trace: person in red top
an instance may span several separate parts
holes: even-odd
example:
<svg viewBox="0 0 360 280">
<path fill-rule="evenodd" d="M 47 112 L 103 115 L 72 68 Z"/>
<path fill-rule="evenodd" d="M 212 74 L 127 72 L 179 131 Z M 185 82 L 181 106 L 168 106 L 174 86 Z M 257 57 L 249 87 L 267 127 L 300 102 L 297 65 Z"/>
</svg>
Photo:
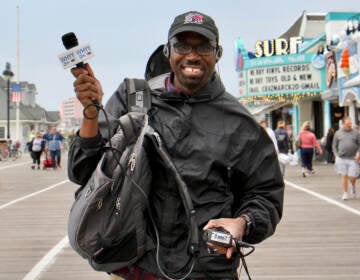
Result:
<svg viewBox="0 0 360 280">
<path fill-rule="evenodd" d="M 315 172 L 312 167 L 312 163 L 314 151 L 315 147 L 321 155 L 323 152 L 320 146 L 317 141 L 315 134 L 311 131 L 311 126 L 309 121 L 305 121 L 302 126 L 297 138 L 298 141 L 300 141 L 301 158 L 302 176 L 305 177 L 310 176 Z"/>
</svg>

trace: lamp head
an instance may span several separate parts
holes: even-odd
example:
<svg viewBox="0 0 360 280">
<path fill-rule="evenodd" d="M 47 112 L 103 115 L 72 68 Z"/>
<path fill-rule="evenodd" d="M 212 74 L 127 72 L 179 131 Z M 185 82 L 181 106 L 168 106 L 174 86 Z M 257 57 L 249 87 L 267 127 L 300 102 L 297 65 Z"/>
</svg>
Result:
<svg viewBox="0 0 360 280">
<path fill-rule="evenodd" d="M 6 62 L 5 70 L 3 72 L 4 77 L 9 80 L 14 76 L 14 74 L 11 70 L 11 66 L 9 62 Z"/>
</svg>

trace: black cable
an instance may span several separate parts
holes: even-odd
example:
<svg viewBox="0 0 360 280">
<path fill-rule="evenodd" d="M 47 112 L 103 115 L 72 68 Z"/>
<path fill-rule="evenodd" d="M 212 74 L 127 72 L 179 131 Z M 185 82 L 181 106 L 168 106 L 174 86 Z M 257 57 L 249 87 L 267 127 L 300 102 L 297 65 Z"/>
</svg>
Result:
<svg viewBox="0 0 360 280">
<path fill-rule="evenodd" d="M 233 239 L 234 243 L 235 242 L 237 250 L 238 255 L 239 254 L 242 265 L 247 275 L 249 280 L 251 280 L 251 279 L 247 265 L 245 259 L 245 257 L 249 255 L 254 252 L 255 248 L 254 246 L 250 244 L 239 240 Z M 248 252 L 249 253 L 243 254 L 242 249 L 244 248 L 248 248 L 252 249 Z"/>
<path fill-rule="evenodd" d="M 103 105 L 99 105 L 97 101 L 95 100 L 94 99 L 92 104 L 90 104 L 86 105 L 83 110 L 83 114 L 84 118 L 88 119 L 89 120 L 93 120 L 97 118 L 100 110 L 104 112 L 105 116 L 106 114 L 104 108 L 103 110 Z M 95 107 L 97 112 L 94 116 L 88 116 L 86 113 L 87 109 L 91 107 Z M 107 120 L 107 124 L 108 124 L 108 120 Z M 107 116 L 106 115 L 106 120 L 107 118 Z"/>
<path fill-rule="evenodd" d="M 183 280 L 187 278 L 191 273 L 194 267 L 196 262 L 196 258 L 192 257 L 185 266 L 187 266 L 191 262 L 189 270 L 182 278 L 172 278 L 164 271 L 160 262 L 160 239 L 159 234 L 154 217 L 153 217 L 151 209 L 149 202 L 148 196 L 140 186 L 125 171 L 123 167 L 120 162 L 119 152 L 123 152 L 116 149 L 112 146 L 110 135 L 110 123 L 106 112 L 104 109 L 103 105 L 99 105 L 96 101 L 92 104 L 90 104 L 84 107 L 83 112 L 84 118 L 91 120 L 95 119 L 99 116 L 99 111 L 102 111 L 104 115 L 109 138 L 108 140 L 109 148 L 113 155 L 113 157 L 120 168 L 119 176 L 115 179 L 119 179 L 122 174 L 127 177 L 140 192 L 145 199 L 146 208 L 156 237 L 156 261 L 158 268 L 160 272 L 166 279 L 171 280 Z M 233 239 L 237 249 L 237 253 L 239 254 L 241 261 L 249 280 L 251 279 L 245 259 L 245 257 L 251 254 L 256 248 L 252 245 L 243 241 Z M 93 116 L 88 116 L 86 112 L 88 108 L 93 106 L 96 108 L 97 114 Z M 242 248 L 250 248 L 251 250 L 245 254 L 242 253 Z M 152 135 L 155 139 L 160 135 L 155 134 L 155 138 L 154 134 Z M 187 198 L 182 197 L 184 204 Z M 148 117 L 145 113 L 145 123 Z M 146 132 L 142 131 L 143 135 L 142 136 L 143 138 Z M 152 138 L 154 146 L 156 141 Z"/>
<path fill-rule="evenodd" d="M 119 176 L 115 179 L 117 179 L 117 181 L 122 174 L 128 178 L 140 192 L 145 199 L 146 208 L 156 237 L 156 261 L 158 268 L 160 272 L 166 279 L 171 280 L 176 280 L 170 277 L 162 268 L 160 261 L 160 239 L 159 234 L 154 217 L 153 217 L 151 209 L 149 202 L 148 196 L 140 186 L 125 171 L 120 162 L 119 152 L 123 152 L 116 149 L 112 146 L 110 134 L 110 123 L 106 112 L 104 109 L 103 105 L 99 105 L 95 99 L 93 103 L 88 105 L 84 107 L 83 112 L 84 118 L 91 120 L 97 119 L 99 115 L 99 111 L 102 111 L 104 115 L 109 139 L 108 138 L 109 148 L 117 164 L 120 168 Z M 237 249 L 237 253 L 239 254 L 241 261 L 249 280 L 251 279 L 245 259 L 245 257 L 251 254 L 255 250 L 254 246 L 250 244 L 236 239 L 232 239 L 233 243 L 235 243 Z M 195 252 L 195 259 L 194 256 L 194 248 L 191 248 L 192 257 L 189 260 L 185 266 L 191 263 L 189 271 L 181 278 L 175 278 L 178 280 L 182 280 L 187 278 L 191 273 L 195 265 L 198 256 Z M 96 109 L 96 114 L 93 116 L 88 116 L 86 112 L 88 108 L 92 107 L 93 105 Z M 186 204 L 185 201 L 191 199 L 187 196 L 184 196 L 184 193 L 180 193 L 184 204 Z M 156 149 L 160 151 L 159 147 L 156 146 L 161 144 L 156 142 L 160 141 L 152 139 Z M 251 250 L 244 255 L 241 248 L 250 248 Z M 180 184 L 180 189 L 187 191 L 186 186 L 185 187 Z M 160 136 L 155 133 L 151 134 L 155 139 Z M 148 122 L 148 116 L 145 112 L 145 122 Z M 191 220 L 192 213 L 187 213 L 188 217 L 190 216 L 190 220 Z M 178 177 L 177 183 L 181 182 L 182 180 Z M 142 136 L 143 138 L 146 132 L 142 131 Z M 188 212 L 192 210 L 188 209 L 184 208 Z M 162 157 L 164 161 L 164 156 L 162 156 Z M 192 204 L 190 200 L 190 205 Z M 193 234 L 196 232 L 192 232 Z"/>
</svg>

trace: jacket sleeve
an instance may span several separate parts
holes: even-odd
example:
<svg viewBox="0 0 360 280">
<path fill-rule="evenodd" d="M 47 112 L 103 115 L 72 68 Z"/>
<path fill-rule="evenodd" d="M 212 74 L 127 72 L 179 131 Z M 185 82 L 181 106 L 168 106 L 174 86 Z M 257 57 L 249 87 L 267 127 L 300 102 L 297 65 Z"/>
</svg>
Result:
<svg viewBox="0 0 360 280">
<path fill-rule="evenodd" d="M 245 238 L 246 242 L 257 243 L 262 241 L 273 234 L 282 216 L 283 206 L 284 185 L 283 178 L 280 171 L 278 159 L 273 146 L 271 139 L 267 136 L 265 131 L 260 127 L 254 131 L 252 138 L 246 142 L 238 157 L 241 161 L 236 165 L 231 184 L 234 195 L 234 217 L 237 217 L 245 213 L 249 215 L 253 222 L 253 226 L 249 233 Z"/>
<path fill-rule="evenodd" d="M 99 118 L 99 132 L 97 136 L 92 138 L 83 138 L 79 136 L 77 131 L 76 135 L 70 145 L 68 156 L 68 176 L 71 181 L 77 184 L 84 185 L 88 180 L 95 169 L 103 153 L 103 148 L 106 142 L 115 132 L 118 126 L 118 118 L 122 115 L 126 113 L 126 97 L 124 93 L 124 86 L 122 83 L 116 92 L 111 97 L 105 107 L 105 113 L 100 111 Z"/>
<path fill-rule="evenodd" d="M 77 184 L 81 185 L 85 185 L 95 168 L 102 155 L 102 149 L 104 142 L 100 133 L 96 137 L 90 138 L 83 138 L 79 136 L 78 132 L 73 141 L 70 145 L 68 156 L 68 176 L 71 181 Z"/>
</svg>

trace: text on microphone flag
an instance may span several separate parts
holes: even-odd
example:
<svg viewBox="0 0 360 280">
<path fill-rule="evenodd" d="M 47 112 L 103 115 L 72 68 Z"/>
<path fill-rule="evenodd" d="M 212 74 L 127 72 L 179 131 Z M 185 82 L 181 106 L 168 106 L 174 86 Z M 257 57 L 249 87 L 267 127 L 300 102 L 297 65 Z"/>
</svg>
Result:
<svg viewBox="0 0 360 280">
<path fill-rule="evenodd" d="M 90 58 L 94 56 L 94 55 L 89 44 L 85 44 L 83 45 L 74 47 L 59 55 L 58 56 L 59 59 L 61 63 L 65 69 L 71 67 L 72 67 L 81 62 L 83 62 Z"/>
</svg>

